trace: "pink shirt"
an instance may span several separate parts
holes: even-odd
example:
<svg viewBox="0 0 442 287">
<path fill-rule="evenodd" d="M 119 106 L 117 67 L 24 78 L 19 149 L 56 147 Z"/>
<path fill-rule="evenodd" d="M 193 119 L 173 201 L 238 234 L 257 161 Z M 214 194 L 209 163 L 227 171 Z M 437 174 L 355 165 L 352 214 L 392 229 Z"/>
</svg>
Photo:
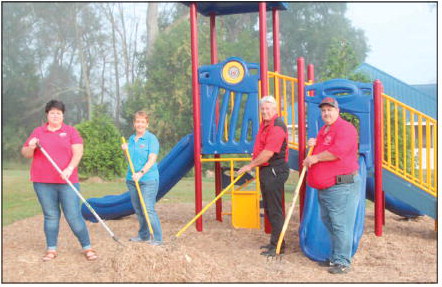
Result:
<svg viewBox="0 0 442 287">
<path fill-rule="evenodd" d="M 358 170 L 358 136 L 356 128 L 350 123 L 339 117 L 329 128 L 328 132 L 325 132 L 327 126 L 325 125 L 321 128 L 317 136 L 317 141 L 312 154 L 318 154 L 324 151 L 327 151 L 339 158 L 333 161 L 325 161 L 314 164 L 308 169 L 307 178 L 307 183 L 312 187 L 318 189 L 326 189 L 336 184 L 336 176 L 341 175 L 350 174 Z"/>
<path fill-rule="evenodd" d="M 40 144 L 62 171 L 66 168 L 70 162 L 73 156 L 72 147 L 73 144 L 82 144 L 83 140 L 77 130 L 71 126 L 63 124 L 59 130 L 53 132 L 48 130 L 48 124 L 47 123 L 39 127 L 35 128 L 23 146 L 27 147 L 30 140 L 35 137 L 39 139 Z M 67 182 L 62 179 L 60 175 L 40 150 L 39 148 L 35 148 L 30 173 L 32 182 L 55 183 L 65 184 Z M 76 167 L 69 179 L 73 183 L 78 183 L 78 171 Z"/>
</svg>

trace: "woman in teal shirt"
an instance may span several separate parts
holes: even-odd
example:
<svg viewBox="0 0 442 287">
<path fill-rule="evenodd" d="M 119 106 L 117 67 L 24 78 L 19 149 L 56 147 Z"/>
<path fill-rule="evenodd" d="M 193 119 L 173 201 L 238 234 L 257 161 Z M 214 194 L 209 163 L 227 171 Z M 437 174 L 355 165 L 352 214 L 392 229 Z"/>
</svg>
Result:
<svg viewBox="0 0 442 287">
<path fill-rule="evenodd" d="M 158 191 L 159 183 L 159 174 L 156 161 L 159 151 L 159 142 L 155 135 L 147 131 L 149 120 L 147 113 L 143 111 L 137 111 L 134 116 L 134 123 L 135 133 L 129 138 L 128 143 L 122 145 L 123 150 L 128 149 L 131 159 L 132 159 L 135 173 L 133 175 L 129 166 L 126 178 L 126 183 L 130 193 L 132 203 L 139 222 L 139 228 L 138 235 L 129 239 L 134 242 L 147 241 L 153 245 L 160 245 L 162 242 L 162 231 L 160 221 L 157 213 L 154 208 Z M 135 181 L 138 181 L 145 204 L 148 216 L 153 230 L 154 238 L 151 240 L 147 222 L 145 218 L 136 187 Z"/>
</svg>

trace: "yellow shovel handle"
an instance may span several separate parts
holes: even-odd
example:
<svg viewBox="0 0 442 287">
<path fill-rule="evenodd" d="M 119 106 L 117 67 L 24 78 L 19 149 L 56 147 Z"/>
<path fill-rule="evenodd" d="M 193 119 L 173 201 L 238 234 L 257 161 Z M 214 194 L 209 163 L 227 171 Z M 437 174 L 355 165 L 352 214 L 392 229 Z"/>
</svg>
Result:
<svg viewBox="0 0 442 287">
<path fill-rule="evenodd" d="M 149 231 L 151 238 L 151 240 L 154 240 L 154 235 L 153 231 L 147 212 L 146 206 L 141 191 L 138 180 L 137 182 L 136 180 L 135 183 L 139 198 L 143 209 L 143 213 L 148 224 Z M 135 173 L 133 164 L 131 160 L 130 154 L 127 147 L 127 149 L 125 149 L 125 151 L 129 164 L 132 174 L 134 174 Z M 122 137 L 122 140 L 123 144 L 126 144 L 126 141 L 124 137 Z"/>
<path fill-rule="evenodd" d="M 245 173 L 244 173 L 240 175 L 233 181 L 221 192 L 219 194 L 213 201 L 208 204 L 188 223 L 176 234 L 176 237 L 178 237 L 182 235 L 187 228 L 191 225 L 214 203 L 235 184 Z"/>
</svg>

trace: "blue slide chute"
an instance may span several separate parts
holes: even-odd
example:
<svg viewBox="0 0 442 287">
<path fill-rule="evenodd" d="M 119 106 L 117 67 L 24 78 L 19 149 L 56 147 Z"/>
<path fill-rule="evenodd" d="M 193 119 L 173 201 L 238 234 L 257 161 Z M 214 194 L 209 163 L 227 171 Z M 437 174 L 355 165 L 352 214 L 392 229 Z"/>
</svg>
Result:
<svg viewBox="0 0 442 287">
<path fill-rule="evenodd" d="M 194 165 L 194 139 L 193 134 L 189 134 L 181 139 L 169 153 L 168 155 L 164 157 L 158 165 L 160 178 L 158 195 L 157 196 L 157 201 L 161 199 Z M 133 214 L 134 210 L 130 198 L 129 191 L 118 195 L 109 195 L 99 198 L 90 198 L 86 200 L 101 218 L 106 220 L 116 219 Z M 82 214 L 85 219 L 94 222 L 98 221 L 83 203 L 81 209 Z"/>
<path fill-rule="evenodd" d="M 330 234 L 321 220 L 318 199 L 317 190 L 308 186 L 306 190 L 306 194 L 303 213 L 303 218 L 299 230 L 299 237 L 301 250 L 311 259 L 317 261 L 324 261 L 331 257 L 331 243 Z M 364 157 L 360 156 L 359 159 L 359 173 L 361 181 L 359 192 L 360 192 L 360 200 L 358 206 L 354 232 L 352 256 L 356 253 L 357 248 L 364 229 L 366 186 L 367 171 Z"/>
</svg>

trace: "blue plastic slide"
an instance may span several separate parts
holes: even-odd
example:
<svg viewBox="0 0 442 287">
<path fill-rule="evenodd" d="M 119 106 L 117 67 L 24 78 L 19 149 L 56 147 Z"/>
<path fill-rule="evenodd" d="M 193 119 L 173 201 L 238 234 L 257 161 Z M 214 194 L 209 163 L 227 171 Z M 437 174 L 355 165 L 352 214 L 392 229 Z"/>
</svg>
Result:
<svg viewBox="0 0 442 287">
<path fill-rule="evenodd" d="M 324 261 L 331 257 L 331 241 L 329 233 L 321 219 L 318 200 L 317 190 L 308 186 L 307 185 L 303 214 L 303 219 L 301 222 L 299 230 L 299 236 L 300 246 L 305 255 L 311 259 L 317 261 Z M 355 254 L 364 229 L 365 211 L 366 185 L 366 180 L 367 176 L 365 160 L 361 155 L 359 158 L 359 173 L 361 180 L 360 191 L 360 200 L 358 206 L 354 232 L 352 255 Z"/>
<path fill-rule="evenodd" d="M 189 134 L 181 139 L 169 153 L 168 155 L 164 157 L 158 165 L 160 178 L 158 195 L 157 196 L 157 201 L 161 199 L 194 165 L 194 141 L 193 134 Z M 117 195 L 108 195 L 101 198 L 89 198 L 87 201 L 101 218 L 107 220 L 120 218 L 134 213 L 133 207 L 131 203 L 129 192 Z M 82 214 L 85 219 L 94 222 L 98 221 L 83 203 L 81 209 Z"/>
</svg>

